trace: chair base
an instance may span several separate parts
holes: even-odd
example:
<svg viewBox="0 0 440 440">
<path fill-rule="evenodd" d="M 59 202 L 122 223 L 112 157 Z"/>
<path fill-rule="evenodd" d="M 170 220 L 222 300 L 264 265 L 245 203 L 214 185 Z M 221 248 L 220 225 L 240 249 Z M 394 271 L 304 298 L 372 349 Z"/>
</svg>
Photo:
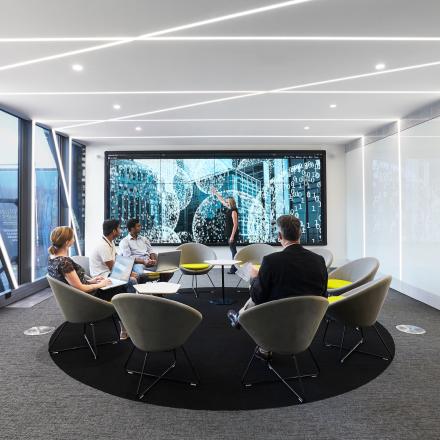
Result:
<svg viewBox="0 0 440 440">
<path fill-rule="evenodd" d="M 50 354 L 59 354 L 63 352 L 72 351 L 82 349 L 89 349 L 92 353 L 95 360 L 98 358 L 98 347 L 105 345 L 115 344 L 119 343 L 119 335 L 116 323 L 114 317 L 112 316 L 113 323 L 116 331 L 117 339 L 98 343 L 96 341 L 95 331 L 94 327 L 95 323 L 94 322 L 83 324 L 83 336 L 86 342 L 86 345 L 81 345 L 70 347 L 54 350 L 53 347 L 55 343 L 61 334 L 68 322 L 63 323 L 59 328 L 58 332 L 49 346 L 48 350 Z M 87 336 L 87 325 L 91 326 L 92 336 L 92 340 L 91 342 Z"/>
<path fill-rule="evenodd" d="M 195 274 L 184 273 L 182 272 L 180 277 L 179 278 L 178 283 L 180 283 L 180 281 L 183 275 L 188 275 L 192 276 L 192 287 L 191 285 L 194 294 L 196 298 L 199 298 L 199 292 L 201 292 L 202 291 L 198 288 L 197 281 L 197 277 L 203 275 L 207 275 L 213 287 L 215 288 L 215 286 L 210 276 L 209 277 L 209 273 Z M 208 293 L 214 293 L 214 291 L 210 289 Z"/>
<path fill-rule="evenodd" d="M 270 359 L 265 360 L 267 368 L 276 376 L 277 380 L 265 380 L 250 382 L 244 381 L 252 364 L 260 348 L 257 346 L 242 376 L 241 381 L 242 385 L 247 388 L 257 385 L 271 383 L 283 383 L 297 399 L 301 403 L 305 402 L 304 394 L 305 394 L 302 378 L 316 378 L 320 373 L 320 369 L 315 357 L 309 347 L 308 351 L 316 367 L 316 372 L 305 374 L 301 374 L 299 368 L 297 360 L 295 355 L 292 355 L 297 373 L 295 376 L 283 377 L 278 372 L 273 366 Z M 298 379 L 302 392 L 301 396 L 287 381 Z"/>
<path fill-rule="evenodd" d="M 140 375 L 136 394 L 139 400 L 142 400 L 149 391 L 161 380 L 165 380 L 173 382 L 187 384 L 193 387 L 196 387 L 200 385 L 200 378 L 183 346 L 180 347 L 183 353 L 195 379 L 196 380 L 187 380 L 165 377 L 169 372 L 177 366 L 177 356 L 176 349 L 172 350 L 173 356 L 173 360 L 169 366 L 160 374 L 154 374 L 145 371 L 146 363 L 149 352 L 146 352 L 145 354 L 141 371 L 134 370 L 128 368 L 128 364 L 136 348 L 134 345 L 124 365 L 124 368 L 128 374 L 136 374 Z M 156 379 L 146 388 L 140 393 L 139 391 L 141 387 L 144 376 Z"/>
<path fill-rule="evenodd" d="M 344 325 L 341 341 L 339 345 L 337 344 L 327 343 L 326 337 L 327 333 L 331 320 L 327 319 L 326 327 L 323 338 L 323 343 L 325 347 L 331 348 L 335 348 L 339 349 L 340 359 L 339 358 L 340 363 L 344 363 L 353 353 L 357 353 L 370 356 L 379 358 L 386 361 L 390 361 L 394 358 L 390 351 L 378 329 L 375 324 L 372 326 L 379 338 L 382 344 L 385 348 L 388 354 L 388 357 L 381 354 L 374 353 L 357 349 L 365 343 L 365 337 L 364 332 L 362 327 L 355 327 L 355 330 L 361 332 L 361 338 L 353 347 L 349 348 L 344 346 L 344 342 L 347 325 Z M 347 351 L 347 353 L 343 356 L 341 351 Z"/>
</svg>

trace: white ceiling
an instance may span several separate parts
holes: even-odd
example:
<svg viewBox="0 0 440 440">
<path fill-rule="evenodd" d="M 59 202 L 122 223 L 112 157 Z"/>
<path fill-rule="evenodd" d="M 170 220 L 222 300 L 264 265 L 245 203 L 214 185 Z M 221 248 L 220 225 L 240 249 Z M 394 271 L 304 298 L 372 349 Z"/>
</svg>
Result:
<svg viewBox="0 0 440 440">
<path fill-rule="evenodd" d="M 0 105 L 47 124 L 89 144 L 114 145 L 260 145 L 345 144 L 392 119 L 399 118 L 421 106 L 440 99 L 440 2 L 436 0 L 311 0 L 277 9 L 165 33 L 160 40 L 135 41 L 85 52 L 85 48 L 111 44 L 115 41 L 0 41 Z M 23 1 L 0 0 L 0 39 L 134 37 L 279 3 L 275 0 L 237 0 L 231 1 L 193 0 L 129 0 Z M 333 41 L 177 40 L 173 37 L 262 37 L 266 36 L 311 37 L 431 37 L 438 41 Z M 383 61 L 392 70 L 415 66 L 419 68 L 376 74 L 375 65 Z M 74 72 L 71 67 L 75 62 L 84 66 L 83 72 Z M 281 88 L 292 88 L 289 93 L 267 93 Z M 72 51 L 81 52 L 61 57 L 57 56 Z M 49 56 L 55 58 L 25 64 Z M 114 103 L 122 105 L 120 110 L 113 110 Z M 121 121 L 107 121 L 115 118 L 128 119 Z M 437 62 L 433 67 L 423 65 Z"/>
</svg>

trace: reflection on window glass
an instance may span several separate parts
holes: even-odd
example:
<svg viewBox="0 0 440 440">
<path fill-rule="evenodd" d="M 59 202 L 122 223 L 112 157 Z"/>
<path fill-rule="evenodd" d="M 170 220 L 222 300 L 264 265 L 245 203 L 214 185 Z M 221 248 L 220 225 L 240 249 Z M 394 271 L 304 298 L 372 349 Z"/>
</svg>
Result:
<svg viewBox="0 0 440 440">
<path fill-rule="evenodd" d="M 0 259 L 0 293 L 10 290 L 10 288 L 3 265 Z"/>
<path fill-rule="evenodd" d="M 4 112 L 0 111 L 0 217 L 0 233 L 1 233 L 16 276 L 18 271 L 18 148 L 19 142 L 18 138 L 19 122 L 18 118 Z M 1 279 L 3 282 L 3 269 L 0 273 Z M 2 285 L 0 283 L 0 290 Z"/>
<path fill-rule="evenodd" d="M 50 245 L 50 234 L 53 228 L 58 225 L 59 213 L 59 185 L 58 174 L 55 157 L 55 148 L 50 131 L 37 126 L 35 129 L 35 147 L 34 156 L 35 178 L 36 183 L 35 192 L 35 257 L 34 268 L 35 266 L 34 279 L 42 278 L 47 272 L 48 249 Z"/>
<path fill-rule="evenodd" d="M 72 208 L 74 216 L 73 220 L 78 234 L 79 246 L 83 255 L 85 251 L 84 247 L 85 217 L 85 148 L 83 145 L 72 143 L 72 180 L 71 178 L 72 185 L 71 194 L 72 204 Z M 76 248 L 74 245 L 71 249 L 72 255 L 76 255 Z"/>
</svg>

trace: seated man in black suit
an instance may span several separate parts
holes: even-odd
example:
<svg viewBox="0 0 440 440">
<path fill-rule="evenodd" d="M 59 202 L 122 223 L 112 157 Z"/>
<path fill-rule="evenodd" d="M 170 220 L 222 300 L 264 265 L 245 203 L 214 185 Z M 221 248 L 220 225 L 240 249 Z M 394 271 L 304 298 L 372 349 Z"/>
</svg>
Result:
<svg viewBox="0 0 440 440">
<path fill-rule="evenodd" d="M 304 248 L 300 245 L 301 225 L 299 219 L 291 215 L 284 215 L 277 218 L 278 234 L 278 240 L 284 249 L 279 252 L 275 252 L 264 257 L 259 271 L 254 268 L 251 274 L 250 298 L 240 311 L 240 313 L 249 308 L 259 304 L 288 297 L 307 295 L 327 296 L 327 285 L 328 275 L 325 262 L 323 257 Z M 230 309 L 228 316 L 233 326 L 237 327 L 239 314 Z"/>
</svg>

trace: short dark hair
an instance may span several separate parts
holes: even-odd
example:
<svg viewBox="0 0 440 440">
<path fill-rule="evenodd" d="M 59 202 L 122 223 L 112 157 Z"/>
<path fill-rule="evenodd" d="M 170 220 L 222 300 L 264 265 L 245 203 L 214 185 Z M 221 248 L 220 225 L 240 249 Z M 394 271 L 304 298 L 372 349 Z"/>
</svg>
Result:
<svg viewBox="0 0 440 440">
<path fill-rule="evenodd" d="M 292 241 L 296 241 L 300 238 L 301 234 L 301 223 L 299 219 L 293 215 L 283 215 L 278 218 L 276 222 L 282 236 L 286 240 Z"/>
<path fill-rule="evenodd" d="M 130 233 L 130 230 L 136 226 L 139 222 L 139 219 L 137 218 L 132 218 L 127 221 L 127 229 Z"/>
<path fill-rule="evenodd" d="M 106 236 L 110 235 L 112 232 L 114 230 L 118 228 L 120 224 L 120 221 L 115 219 L 106 219 L 103 223 L 103 234 Z"/>
</svg>

